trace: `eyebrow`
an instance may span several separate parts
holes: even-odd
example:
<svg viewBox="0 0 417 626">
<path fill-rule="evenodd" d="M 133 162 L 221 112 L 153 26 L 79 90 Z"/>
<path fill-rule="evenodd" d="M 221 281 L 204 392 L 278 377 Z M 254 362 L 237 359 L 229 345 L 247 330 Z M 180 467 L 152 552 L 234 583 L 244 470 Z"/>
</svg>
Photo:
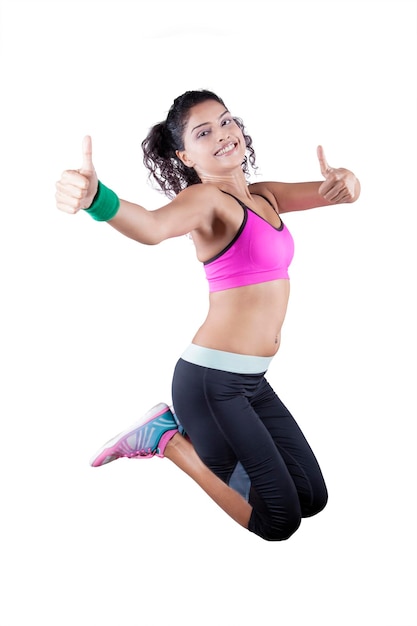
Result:
<svg viewBox="0 0 417 626">
<path fill-rule="evenodd" d="M 205 122 L 198 125 L 191 130 L 191 134 L 192 133 L 197 129 L 210 123 L 211 122 Z M 229 113 L 230 113 L 227 109 L 218 117 L 218 121 L 219 120 L 225 115 Z"/>
</svg>

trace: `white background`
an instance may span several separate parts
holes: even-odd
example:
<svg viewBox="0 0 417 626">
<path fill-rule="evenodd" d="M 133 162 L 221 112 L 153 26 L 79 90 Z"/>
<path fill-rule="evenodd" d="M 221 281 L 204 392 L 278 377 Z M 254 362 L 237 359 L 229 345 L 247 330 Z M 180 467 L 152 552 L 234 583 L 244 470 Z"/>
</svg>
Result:
<svg viewBox="0 0 417 626">
<path fill-rule="evenodd" d="M 416 626 L 416 3 L 411 1 L 180 1 L 1 1 L 1 324 L 0 328 L 1 390 L 1 626 L 40 624 L 47 626 L 165 623 L 185 626 L 275 624 L 286 626 Z M 285 216 L 297 246 L 291 270 L 292 296 L 280 351 L 269 371 L 269 380 L 297 418 L 319 458 L 331 496 L 325 512 L 304 522 L 289 542 L 267 543 L 234 524 L 194 483 L 166 460 L 120 461 L 96 470 L 87 463 L 98 447 L 158 401 L 170 402 L 171 373 L 178 357 L 205 316 L 208 290 L 191 241 L 184 237 L 150 248 L 136 244 L 83 214 L 73 217 L 57 211 L 54 204 L 55 183 L 64 169 L 80 167 L 82 136 L 92 134 L 94 163 L 101 179 L 121 196 L 155 209 L 166 201 L 147 184 L 140 144 L 150 126 L 164 118 L 174 98 L 187 89 L 206 88 L 216 91 L 252 134 L 261 178 L 289 181 L 321 179 L 315 146 L 323 144 L 330 165 L 352 168 L 363 184 L 358 203 Z"/>
</svg>

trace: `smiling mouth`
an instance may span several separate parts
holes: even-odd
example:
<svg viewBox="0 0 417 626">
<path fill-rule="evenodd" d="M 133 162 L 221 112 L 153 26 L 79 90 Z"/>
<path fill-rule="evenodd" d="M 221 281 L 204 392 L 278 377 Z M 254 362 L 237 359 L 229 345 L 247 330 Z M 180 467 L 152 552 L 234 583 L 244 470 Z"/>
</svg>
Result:
<svg viewBox="0 0 417 626">
<path fill-rule="evenodd" d="M 231 142 L 219 150 L 215 153 L 215 156 L 222 156 L 234 150 L 237 145 L 236 143 L 232 142 Z"/>
</svg>

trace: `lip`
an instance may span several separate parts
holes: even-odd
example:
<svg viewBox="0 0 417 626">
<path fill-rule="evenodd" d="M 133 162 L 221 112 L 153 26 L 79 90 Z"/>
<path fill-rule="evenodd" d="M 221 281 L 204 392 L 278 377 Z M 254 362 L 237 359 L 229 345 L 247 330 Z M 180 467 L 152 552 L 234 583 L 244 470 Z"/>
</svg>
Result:
<svg viewBox="0 0 417 626">
<path fill-rule="evenodd" d="M 215 156 L 218 157 L 227 156 L 232 153 L 234 152 L 234 151 L 237 147 L 237 142 L 231 141 L 229 141 L 226 145 L 222 146 L 219 150 L 215 152 Z M 222 150 L 225 150 L 226 148 L 226 152 L 219 154 Z"/>
</svg>

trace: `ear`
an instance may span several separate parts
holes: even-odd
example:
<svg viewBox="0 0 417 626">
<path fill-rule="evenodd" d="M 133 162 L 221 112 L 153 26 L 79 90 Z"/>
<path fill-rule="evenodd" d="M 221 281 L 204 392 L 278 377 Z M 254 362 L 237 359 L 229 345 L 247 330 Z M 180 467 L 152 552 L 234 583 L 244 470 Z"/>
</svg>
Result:
<svg viewBox="0 0 417 626">
<path fill-rule="evenodd" d="M 177 150 L 176 152 L 176 156 L 181 160 L 186 167 L 190 167 L 190 168 L 194 167 L 195 162 L 194 162 L 190 159 L 189 158 L 186 151 L 181 151 Z"/>
</svg>

